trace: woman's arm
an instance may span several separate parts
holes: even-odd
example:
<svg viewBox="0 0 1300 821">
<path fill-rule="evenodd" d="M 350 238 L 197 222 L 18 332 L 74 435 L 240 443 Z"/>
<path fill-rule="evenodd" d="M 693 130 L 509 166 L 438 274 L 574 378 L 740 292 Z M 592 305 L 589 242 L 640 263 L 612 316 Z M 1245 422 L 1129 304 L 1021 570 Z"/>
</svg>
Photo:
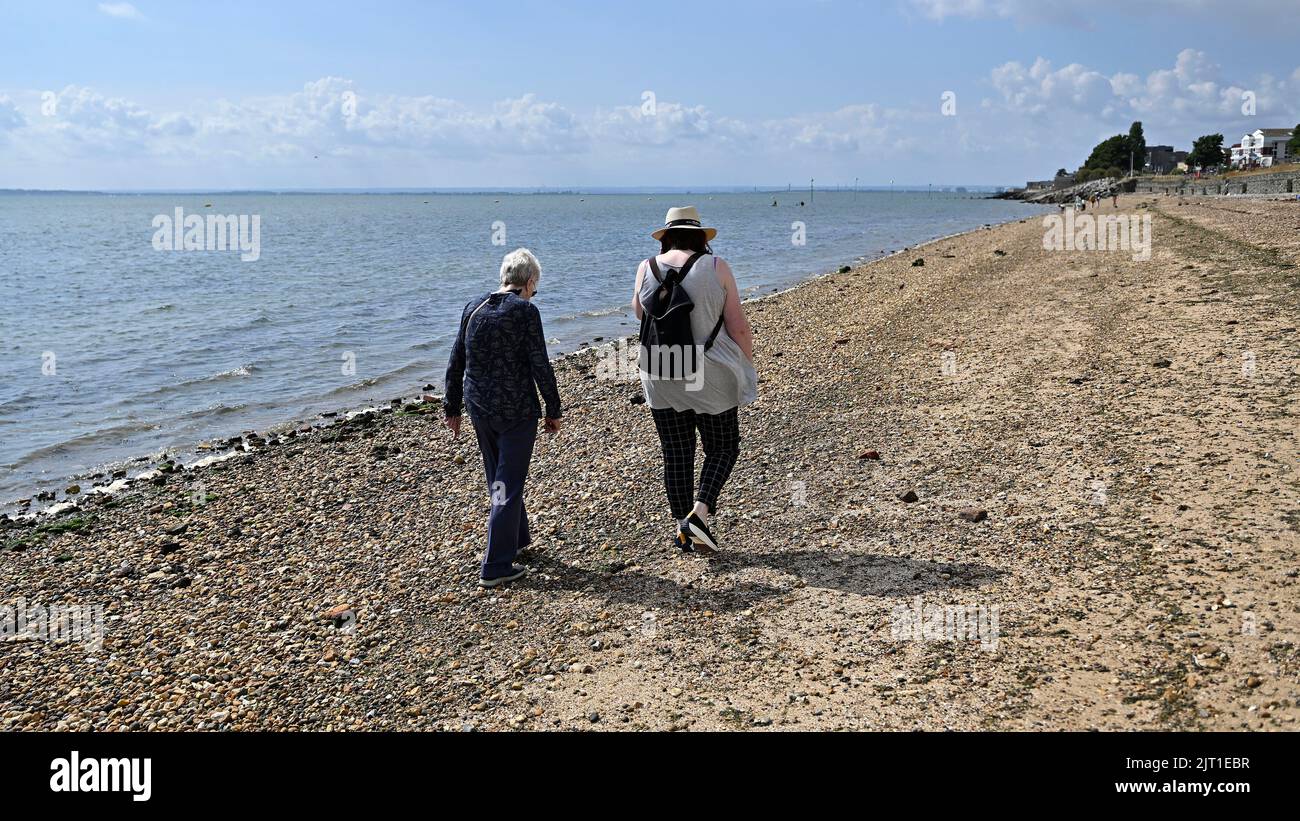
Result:
<svg viewBox="0 0 1300 821">
<path fill-rule="evenodd" d="M 545 416 L 548 420 L 562 418 L 561 401 L 553 369 L 549 360 L 540 313 L 536 307 L 530 303 L 526 307 L 528 319 L 527 338 L 526 343 L 532 377 L 545 403 Z"/>
<path fill-rule="evenodd" d="M 638 320 L 642 320 L 643 310 L 639 297 L 644 275 L 648 267 L 647 262 L 643 260 L 638 267 L 636 276 L 633 299 L 632 303 L 635 314 Z"/>
<path fill-rule="evenodd" d="M 462 412 L 463 392 L 463 380 L 466 362 L 465 340 L 466 324 L 465 313 L 469 310 L 468 306 L 463 310 L 456 338 L 453 344 L 444 378 L 444 412 L 447 417 L 460 417 Z"/>
<path fill-rule="evenodd" d="M 747 358 L 753 361 L 753 332 L 740 300 L 737 285 L 732 271 L 727 263 L 721 259 L 717 259 L 716 274 L 719 283 L 724 289 L 726 293 L 723 315 L 725 328 L 729 336 L 735 341 Z"/>
<path fill-rule="evenodd" d="M 466 362 L 465 341 L 466 326 L 465 313 L 469 306 L 462 311 L 462 317 L 457 336 L 453 345 L 444 379 L 444 405 L 445 423 L 455 436 L 459 436 L 463 403 L 463 380 Z"/>
</svg>

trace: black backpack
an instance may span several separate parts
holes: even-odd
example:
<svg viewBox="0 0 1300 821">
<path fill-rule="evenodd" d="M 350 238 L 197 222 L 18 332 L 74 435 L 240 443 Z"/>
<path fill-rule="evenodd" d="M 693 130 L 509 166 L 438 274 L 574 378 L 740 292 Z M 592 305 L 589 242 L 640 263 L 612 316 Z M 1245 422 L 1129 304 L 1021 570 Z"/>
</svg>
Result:
<svg viewBox="0 0 1300 821">
<path fill-rule="evenodd" d="M 710 335 L 699 351 L 694 340 L 691 319 L 694 303 L 681 283 L 703 253 L 697 252 L 692 255 L 680 269 L 669 269 L 666 275 L 662 274 L 654 257 L 648 259 L 649 270 L 660 285 L 642 305 L 643 313 L 640 331 L 641 359 L 641 370 L 655 378 L 670 379 L 688 378 L 693 374 L 697 356 L 708 351 L 713 345 L 724 324 L 724 317 L 720 315 Z"/>
</svg>

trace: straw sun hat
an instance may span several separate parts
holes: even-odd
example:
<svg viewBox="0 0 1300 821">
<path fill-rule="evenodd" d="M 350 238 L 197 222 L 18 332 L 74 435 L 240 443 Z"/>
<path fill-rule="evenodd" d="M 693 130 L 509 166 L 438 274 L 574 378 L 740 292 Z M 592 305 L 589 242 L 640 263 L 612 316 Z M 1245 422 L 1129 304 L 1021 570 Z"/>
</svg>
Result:
<svg viewBox="0 0 1300 821">
<path fill-rule="evenodd" d="M 712 241 L 717 234 L 717 229 L 702 226 L 698 211 L 695 206 L 671 207 L 667 212 L 664 226 L 652 232 L 651 236 L 658 241 L 669 229 L 687 229 L 702 230 L 705 234 L 706 241 Z"/>
</svg>

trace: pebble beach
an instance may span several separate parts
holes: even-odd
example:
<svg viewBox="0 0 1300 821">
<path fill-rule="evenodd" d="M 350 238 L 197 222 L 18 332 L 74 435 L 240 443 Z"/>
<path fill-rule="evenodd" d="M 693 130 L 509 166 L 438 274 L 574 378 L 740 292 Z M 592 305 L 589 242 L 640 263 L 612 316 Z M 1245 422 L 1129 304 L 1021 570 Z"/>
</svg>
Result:
<svg viewBox="0 0 1300 821">
<path fill-rule="evenodd" d="M 567 425 L 559 437 L 539 437 L 526 497 L 535 541 L 525 557 L 534 573 L 507 589 L 475 589 L 489 501 L 472 433 L 452 439 L 435 396 L 417 396 L 317 426 L 246 437 L 238 454 L 202 468 L 170 469 L 31 521 L 0 520 L 0 603 L 103 605 L 102 645 L 13 634 L 0 638 L 0 730 L 1130 730 L 1294 730 L 1300 713 L 1300 496 L 1296 436 L 1300 391 L 1300 202 L 1123 195 L 1117 212 L 1152 218 L 1150 259 L 1119 252 L 1045 250 L 1043 217 L 975 230 L 830 274 L 746 305 L 755 333 L 760 402 L 741 410 L 742 455 L 711 526 L 724 548 L 712 557 L 674 552 L 653 425 L 635 381 L 605 378 L 606 345 L 556 360 Z M 900 614 L 940 608 L 992 615 L 993 636 L 900 633 Z"/>
</svg>

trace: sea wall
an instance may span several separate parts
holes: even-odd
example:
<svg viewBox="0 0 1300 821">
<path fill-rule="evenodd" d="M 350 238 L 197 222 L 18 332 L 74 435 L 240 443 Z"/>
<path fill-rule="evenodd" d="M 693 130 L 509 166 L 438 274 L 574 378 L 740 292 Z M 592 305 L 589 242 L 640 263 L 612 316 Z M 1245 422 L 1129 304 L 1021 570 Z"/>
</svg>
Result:
<svg viewBox="0 0 1300 821">
<path fill-rule="evenodd" d="M 1272 173 L 1227 178 L 1219 177 L 1208 177 L 1200 179 L 1184 178 L 1138 178 L 1136 189 L 1138 193 L 1197 195 L 1213 196 L 1218 195 L 1272 195 L 1300 193 L 1300 168 Z"/>
<path fill-rule="evenodd" d="M 1027 202 L 1044 204 L 1073 202 L 1077 196 L 1086 199 L 1094 196 L 1109 197 L 1116 193 L 1130 193 L 1134 191 L 1134 178 L 1119 179 L 1115 178 L 1104 178 L 1066 187 L 1043 190 L 1035 190 L 1015 189 L 995 196 L 997 198 L 1022 200 Z"/>
</svg>

